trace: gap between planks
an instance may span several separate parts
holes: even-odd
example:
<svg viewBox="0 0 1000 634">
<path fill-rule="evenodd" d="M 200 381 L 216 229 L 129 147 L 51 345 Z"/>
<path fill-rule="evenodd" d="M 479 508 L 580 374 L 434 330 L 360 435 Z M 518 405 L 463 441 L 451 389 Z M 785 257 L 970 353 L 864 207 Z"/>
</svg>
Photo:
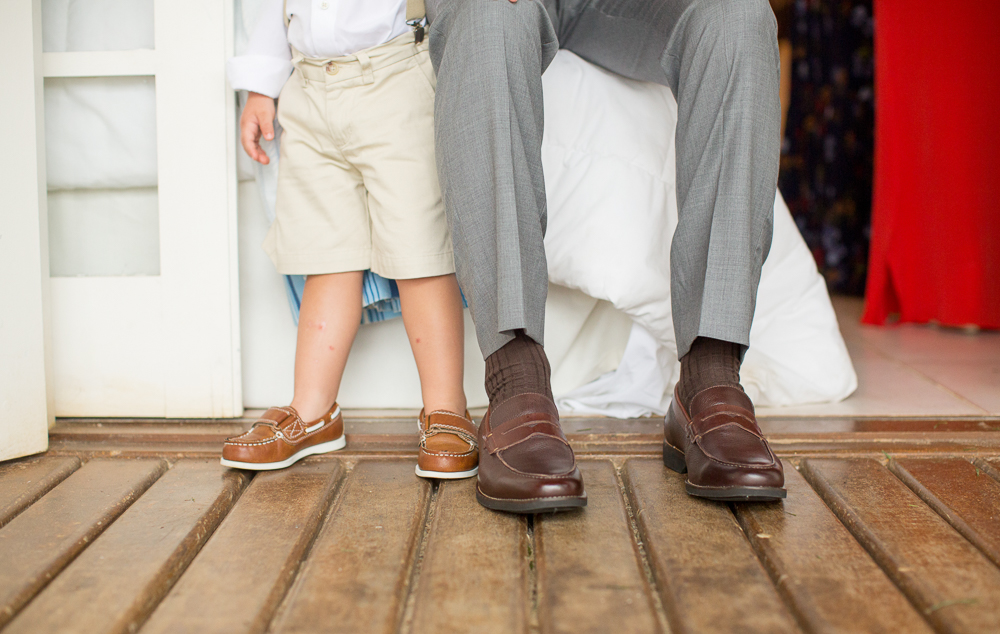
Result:
<svg viewBox="0 0 1000 634">
<path fill-rule="evenodd" d="M 420 537 L 412 553 L 406 585 L 404 589 L 405 597 L 401 604 L 401 609 L 397 623 L 397 632 L 408 633 L 413 630 L 413 618 L 416 601 L 416 594 L 413 590 L 418 586 L 423 561 L 426 553 L 430 535 L 430 527 L 437 508 L 440 491 L 440 480 L 430 480 L 431 490 L 428 498 L 423 520 Z"/>
<path fill-rule="evenodd" d="M 645 577 L 647 591 L 650 595 L 658 625 L 662 632 L 667 633 L 671 632 L 667 615 L 662 602 L 661 595 L 642 537 L 638 523 L 638 519 L 629 496 L 623 472 L 624 466 L 624 461 L 612 461 L 619 492 L 627 514 L 633 547 Z"/>
<path fill-rule="evenodd" d="M 538 567 L 538 546 L 535 533 L 535 515 L 526 515 L 525 520 L 525 537 L 527 548 L 527 575 L 526 580 L 527 586 L 526 591 L 527 603 L 526 607 L 527 621 L 527 633 L 532 634 L 537 634 L 541 632 L 539 614 Z"/>
</svg>

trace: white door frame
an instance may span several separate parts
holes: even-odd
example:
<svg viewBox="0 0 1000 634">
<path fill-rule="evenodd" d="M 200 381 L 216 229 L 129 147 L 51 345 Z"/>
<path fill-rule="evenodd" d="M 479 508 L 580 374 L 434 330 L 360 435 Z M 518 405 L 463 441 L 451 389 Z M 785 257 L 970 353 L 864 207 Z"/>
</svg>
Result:
<svg viewBox="0 0 1000 634">
<path fill-rule="evenodd" d="M 51 279 L 53 382 L 56 416 L 223 418 L 242 414 L 238 280 L 235 145 L 235 95 L 225 82 L 225 62 L 233 47 L 233 5 L 231 0 L 154 0 L 154 50 L 42 53 L 43 77 L 92 77 L 151 76 L 155 78 L 160 254 L 159 276 L 109 277 L 59 277 Z"/>
<path fill-rule="evenodd" d="M 154 0 L 155 50 L 75 53 L 42 53 L 41 0 L 1 0 L 0 5 L 0 109 L 7 133 L 0 157 L 0 409 L 0 460 L 43 451 L 54 416 L 106 416 L 188 418 L 226 418 L 242 414 L 237 236 L 235 95 L 225 82 L 225 61 L 233 50 L 233 6 L 231 0 Z M 131 76 L 155 75 L 156 86 L 158 177 L 161 251 L 160 276 L 121 278 L 91 277 L 49 278 L 43 89 L 45 77 Z M 126 358 L 136 344 L 153 353 L 140 378 L 127 364 L 115 375 L 107 372 L 122 360 L 134 363 L 140 354 Z M 142 326 L 158 323 L 170 326 L 142 340 Z M 66 317 L 78 311 L 91 312 L 81 328 Z"/>
<path fill-rule="evenodd" d="M 0 118 L 5 128 L 5 147 L 0 153 L 0 262 L 0 375 L 0 461 L 44 451 L 48 445 L 48 428 L 53 421 L 51 370 L 47 346 L 49 323 L 49 273 L 41 62 L 41 17 L 40 0 L 3 0 L 0 4 L 0 93 Z"/>
</svg>

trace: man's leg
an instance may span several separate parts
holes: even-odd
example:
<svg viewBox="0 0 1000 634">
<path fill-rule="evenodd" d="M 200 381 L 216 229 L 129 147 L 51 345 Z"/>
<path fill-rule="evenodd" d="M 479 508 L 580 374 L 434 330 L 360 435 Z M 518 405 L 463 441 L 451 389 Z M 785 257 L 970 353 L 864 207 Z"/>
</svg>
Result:
<svg viewBox="0 0 1000 634">
<path fill-rule="evenodd" d="M 690 471 L 688 491 L 695 494 L 722 499 L 768 499 L 784 496 L 782 470 L 755 423 L 752 406 L 739 385 L 740 362 L 747 347 L 761 269 L 770 246 L 778 165 L 780 119 L 778 57 L 775 19 L 766 0 L 586 0 L 572 19 L 562 19 L 561 43 L 584 58 L 626 76 L 670 86 L 679 103 L 676 142 L 679 222 L 671 244 L 672 307 L 682 372 L 666 427 L 665 460 L 677 469 Z"/>
<path fill-rule="evenodd" d="M 438 71 L 437 144 L 440 176 L 455 240 L 459 279 L 468 294 L 489 371 L 504 367 L 493 355 L 520 329 L 540 343 L 543 321 L 545 270 L 542 243 L 545 221 L 544 190 L 540 164 L 541 122 L 541 74 L 554 52 L 556 38 L 586 59 L 629 77 L 663 83 L 673 88 L 679 107 L 677 145 L 680 218 L 672 249 L 674 312 L 684 385 L 725 386 L 730 380 L 748 341 L 760 268 L 768 250 L 777 165 L 777 112 L 777 57 L 773 18 L 764 0 L 564 0 L 554 12 L 554 2 L 481 0 L 431 0 L 431 55 Z M 694 345 L 696 365 L 688 353 L 699 336 L 710 345 Z M 762 439 L 755 451 L 773 458 Z"/>
<path fill-rule="evenodd" d="M 584 506 L 587 500 L 573 454 L 561 431 L 549 384 L 550 369 L 542 347 L 547 273 L 543 242 L 546 220 L 546 204 L 540 152 L 543 122 L 541 74 L 559 48 L 554 27 L 543 3 L 537 0 L 428 0 L 430 51 L 437 74 L 435 140 L 440 180 L 455 248 L 458 279 L 469 302 L 487 369 L 486 384 L 491 406 L 480 427 L 480 464 L 476 496 L 485 507 L 516 512 L 536 512 Z"/>
<path fill-rule="evenodd" d="M 547 282 L 547 271 L 543 242 L 546 220 L 546 200 L 540 153 L 543 123 L 541 75 L 558 50 L 555 31 L 541 2 L 529 0 L 516 4 L 494 0 L 428 0 L 430 51 L 437 75 L 436 120 L 436 151 L 442 190 L 452 229 L 459 280 L 474 317 L 478 340 L 484 357 L 488 357 L 521 332 L 535 341 L 542 343 Z"/>
<path fill-rule="evenodd" d="M 671 247 L 672 305 L 679 356 L 685 357 L 697 337 L 713 338 L 747 346 L 761 268 L 770 246 L 778 165 L 780 114 L 778 91 L 778 56 L 775 20 L 766 0 L 592 0 L 576 18 L 562 44 L 582 57 L 628 77 L 669 85 L 679 103 L 676 142 L 677 168 L 678 224 Z"/>
</svg>

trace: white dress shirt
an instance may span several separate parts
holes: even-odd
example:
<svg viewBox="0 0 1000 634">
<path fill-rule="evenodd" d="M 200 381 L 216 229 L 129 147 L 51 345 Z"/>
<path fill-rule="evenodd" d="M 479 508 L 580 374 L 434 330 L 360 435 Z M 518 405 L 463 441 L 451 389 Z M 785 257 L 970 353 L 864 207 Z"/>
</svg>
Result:
<svg viewBox="0 0 1000 634">
<path fill-rule="evenodd" d="M 231 86 L 238 90 L 249 90 L 276 98 L 293 70 L 290 45 L 307 57 L 326 58 L 343 56 L 384 43 L 404 33 L 409 28 L 405 22 L 406 0 L 287 0 L 287 10 L 291 20 L 286 31 L 283 13 L 286 0 L 265 0 L 250 38 L 245 54 L 230 59 L 227 64 L 227 73 Z"/>
</svg>

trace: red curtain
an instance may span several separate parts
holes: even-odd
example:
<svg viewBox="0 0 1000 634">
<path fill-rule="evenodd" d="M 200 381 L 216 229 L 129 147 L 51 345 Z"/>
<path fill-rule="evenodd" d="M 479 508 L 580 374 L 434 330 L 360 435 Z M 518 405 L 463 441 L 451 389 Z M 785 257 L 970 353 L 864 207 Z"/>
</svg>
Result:
<svg viewBox="0 0 1000 634">
<path fill-rule="evenodd" d="M 927 322 L 1000 328 L 1000 0 L 875 0 L 875 73 L 876 89 L 875 174 L 871 245 L 864 323 L 883 324 L 890 315 L 898 312 L 901 322 Z"/>
</svg>

